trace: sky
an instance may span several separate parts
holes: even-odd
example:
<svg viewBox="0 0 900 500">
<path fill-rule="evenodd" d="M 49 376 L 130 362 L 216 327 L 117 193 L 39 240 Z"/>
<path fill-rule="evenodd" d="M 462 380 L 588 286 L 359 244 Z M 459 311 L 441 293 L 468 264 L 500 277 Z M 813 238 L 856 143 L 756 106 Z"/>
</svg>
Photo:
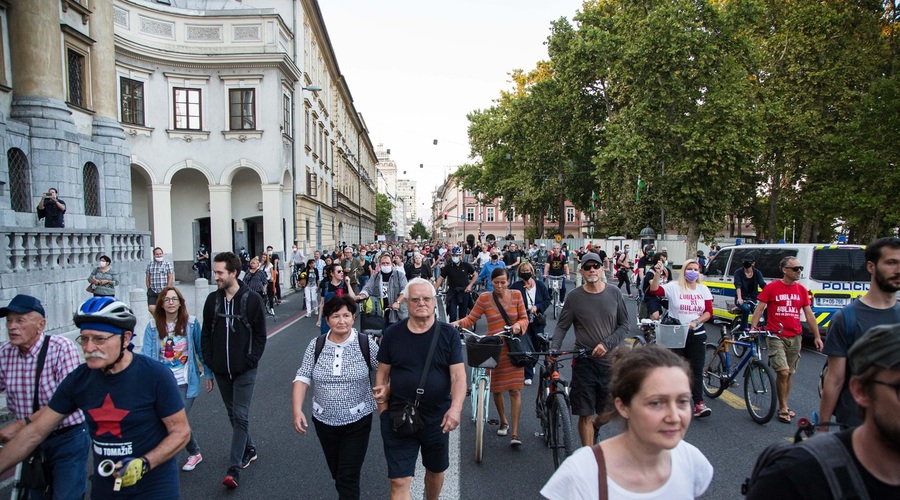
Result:
<svg viewBox="0 0 900 500">
<path fill-rule="evenodd" d="M 454 0 L 443 2 L 428 0 L 318 0 L 340 70 L 346 80 L 356 108 L 364 117 L 373 145 L 383 144 L 398 166 L 398 177 L 417 181 L 417 210 L 424 223 L 430 218 L 432 192 L 447 175 L 449 166 L 468 162 L 467 113 L 490 107 L 501 91 L 513 88 L 509 74 L 515 69 L 532 70 L 538 61 L 547 59 L 546 43 L 552 21 L 564 17 L 570 20 L 581 9 L 583 0 Z"/>
</svg>

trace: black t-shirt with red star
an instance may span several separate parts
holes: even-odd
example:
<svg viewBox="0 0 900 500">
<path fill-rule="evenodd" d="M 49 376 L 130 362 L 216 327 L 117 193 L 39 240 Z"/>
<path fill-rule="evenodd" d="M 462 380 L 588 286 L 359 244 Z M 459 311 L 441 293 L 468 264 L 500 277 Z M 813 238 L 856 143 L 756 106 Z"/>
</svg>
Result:
<svg viewBox="0 0 900 500">
<path fill-rule="evenodd" d="M 171 371 L 162 364 L 142 355 L 133 355 L 132 361 L 126 369 L 116 374 L 106 375 L 83 364 L 71 372 L 58 387 L 48 406 L 55 412 L 66 415 L 80 409 L 84 414 L 93 443 L 94 469 L 106 458 L 115 462 L 128 457 L 139 459 L 157 446 L 169 434 L 162 419 L 173 415 L 185 407 Z M 176 462 L 172 459 L 162 464 L 154 464 L 154 468 L 132 487 L 122 487 L 120 492 L 113 492 L 114 478 L 93 474 L 91 497 L 95 499 L 132 498 L 151 498 L 158 499 L 179 498 L 179 475 Z"/>
</svg>

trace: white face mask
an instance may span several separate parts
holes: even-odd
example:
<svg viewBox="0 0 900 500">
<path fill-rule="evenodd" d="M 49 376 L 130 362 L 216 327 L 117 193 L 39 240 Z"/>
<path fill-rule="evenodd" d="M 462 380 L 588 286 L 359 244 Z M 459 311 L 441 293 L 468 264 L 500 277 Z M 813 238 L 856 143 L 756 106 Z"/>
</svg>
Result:
<svg viewBox="0 0 900 500">
<path fill-rule="evenodd" d="M 164 261 L 164 257 L 155 257 L 155 261 L 158 262 L 162 262 Z"/>
<path fill-rule="evenodd" d="M 453 263 L 458 263 L 460 262 L 460 258 L 458 257 L 453 257 L 451 258 Z"/>
</svg>

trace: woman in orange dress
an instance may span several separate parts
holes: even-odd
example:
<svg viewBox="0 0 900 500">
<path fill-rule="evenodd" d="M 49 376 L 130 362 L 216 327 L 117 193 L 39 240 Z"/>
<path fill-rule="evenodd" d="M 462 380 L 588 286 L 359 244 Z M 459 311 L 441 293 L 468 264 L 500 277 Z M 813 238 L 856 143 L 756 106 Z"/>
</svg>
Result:
<svg viewBox="0 0 900 500">
<path fill-rule="evenodd" d="M 493 286 L 493 292 L 485 292 L 480 295 L 469 315 L 452 324 L 471 329 L 482 315 L 487 316 L 488 332 L 493 335 L 502 332 L 506 322 L 497 308 L 495 297 L 506 312 L 511 322 L 512 334 L 521 336 L 527 329 L 528 319 L 522 295 L 518 290 L 508 290 L 509 276 L 507 268 L 496 268 L 491 275 L 491 282 Z M 519 421 L 521 410 L 521 391 L 524 385 L 524 368 L 514 366 L 509 359 L 507 346 L 504 342 L 498 367 L 490 371 L 492 396 L 500 419 L 500 427 L 497 432 L 501 437 L 511 433 L 511 446 L 518 446 L 522 444 L 518 434 Z M 511 406 L 511 429 L 505 413 L 504 392 L 508 392 Z"/>
</svg>

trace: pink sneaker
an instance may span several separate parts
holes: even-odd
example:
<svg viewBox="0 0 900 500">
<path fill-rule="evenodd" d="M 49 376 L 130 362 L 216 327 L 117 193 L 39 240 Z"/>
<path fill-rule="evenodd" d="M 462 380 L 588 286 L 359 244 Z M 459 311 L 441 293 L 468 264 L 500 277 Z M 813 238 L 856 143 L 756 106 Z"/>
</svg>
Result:
<svg viewBox="0 0 900 500">
<path fill-rule="evenodd" d="M 188 460 L 182 468 L 183 471 L 193 471 L 196 467 L 203 459 L 202 455 L 199 452 L 198 454 L 189 456 Z"/>
</svg>

